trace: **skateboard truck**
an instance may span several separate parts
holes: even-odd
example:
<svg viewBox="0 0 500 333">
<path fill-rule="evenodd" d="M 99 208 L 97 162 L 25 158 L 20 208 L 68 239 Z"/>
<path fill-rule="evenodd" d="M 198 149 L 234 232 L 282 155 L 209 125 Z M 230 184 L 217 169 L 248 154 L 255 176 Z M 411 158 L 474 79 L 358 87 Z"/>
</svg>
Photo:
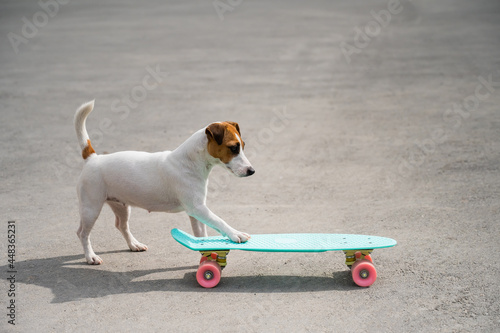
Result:
<svg viewBox="0 0 500 333">
<path fill-rule="evenodd" d="M 370 254 L 374 251 L 372 250 L 345 250 L 347 251 L 343 251 L 346 257 L 346 262 L 345 260 L 346 265 L 350 268 L 352 268 L 352 266 L 356 261 L 365 259 L 371 261 L 369 262 L 373 262 L 373 261 Z"/>
<path fill-rule="evenodd" d="M 200 264 L 208 260 L 208 261 L 212 261 L 217 262 L 221 269 L 223 269 L 227 264 L 227 256 L 230 251 L 228 250 L 219 250 L 217 251 L 200 251 L 202 257 L 200 261 Z"/>
</svg>

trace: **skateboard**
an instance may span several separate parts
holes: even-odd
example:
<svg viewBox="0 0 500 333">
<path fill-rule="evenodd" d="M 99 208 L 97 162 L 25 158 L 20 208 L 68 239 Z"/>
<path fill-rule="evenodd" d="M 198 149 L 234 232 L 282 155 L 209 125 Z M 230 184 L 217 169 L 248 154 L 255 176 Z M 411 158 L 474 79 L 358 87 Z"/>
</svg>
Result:
<svg viewBox="0 0 500 333">
<path fill-rule="evenodd" d="M 227 264 L 227 256 L 231 250 L 238 250 L 262 252 L 311 252 L 343 251 L 346 259 L 345 263 L 350 268 L 354 283 L 361 287 L 368 287 L 374 283 L 377 277 L 377 273 L 370 254 L 375 249 L 393 247 L 398 243 L 390 238 L 374 236 L 349 234 L 254 234 L 246 243 L 236 243 L 223 236 L 201 237 L 195 237 L 179 229 L 174 229 L 170 232 L 175 240 L 189 249 L 200 252 L 202 256 L 196 276 L 198 283 L 205 288 L 212 288 L 218 285 L 221 279 L 221 271 Z"/>
</svg>

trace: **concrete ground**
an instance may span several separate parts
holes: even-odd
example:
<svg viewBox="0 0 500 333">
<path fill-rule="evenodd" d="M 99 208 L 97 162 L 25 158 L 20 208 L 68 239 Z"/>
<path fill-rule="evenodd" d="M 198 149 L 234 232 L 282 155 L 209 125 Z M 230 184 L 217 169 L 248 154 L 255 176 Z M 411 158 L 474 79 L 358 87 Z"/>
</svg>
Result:
<svg viewBox="0 0 500 333">
<path fill-rule="evenodd" d="M 0 3 L 0 152 L 2 185 L 0 189 L 1 330 L 17 332 L 234 332 L 495 332 L 500 324 L 499 287 L 500 251 L 500 2 L 492 0 L 395 1 L 148 1 L 10 1 Z M 197 130 L 216 120 L 231 120 L 240 123 L 248 154 L 257 172 L 254 176 L 239 180 L 220 168 L 212 172 L 208 206 L 236 228 L 252 234 L 293 232 L 358 233 L 392 237 L 399 242 L 395 248 L 374 251 L 379 278 L 372 287 L 364 289 L 354 286 L 340 252 L 292 255 L 232 252 L 220 286 L 209 291 L 199 287 L 194 279 L 199 255 L 177 244 L 169 235 L 173 227 L 191 231 L 186 214 L 148 213 L 140 209 L 132 210 L 131 227 L 137 239 L 149 246 L 148 252 L 131 253 L 116 228 L 111 210 L 105 207 L 91 235 L 95 251 L 105 260 L 102 266 L 87 266 L 76 232 L 79 218 L 75 187 L 82 164 L 72 121 L 77 106 L 95 98 L 96 106 L 86 125 L 97 153 L 125 150 L 172 150 Z M 15 221 L 15 250 L 9 249 L 9 221 Z M 9 250 L 15 251 L 14 267 L 8 267 Z"/>
</svg>

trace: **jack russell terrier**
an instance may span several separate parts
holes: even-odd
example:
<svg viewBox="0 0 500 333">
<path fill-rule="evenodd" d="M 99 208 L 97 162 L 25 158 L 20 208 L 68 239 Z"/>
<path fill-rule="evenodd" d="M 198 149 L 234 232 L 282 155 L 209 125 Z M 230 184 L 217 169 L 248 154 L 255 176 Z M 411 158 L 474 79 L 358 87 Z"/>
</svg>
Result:
<svg viewBox="0 0 500 333">
<path fill-rule="evenodd" d="M 245 242 L 251 237 L 247 234 L 236 230 L 215 214 L 206 205 L 208 177 L 215 164 L 223 166 L 239 177 L 251 176 L 255 171 L 243 152 L 245 144 L 241 137 L 239 125 L 233 122 L 219 122 L 213 123 L 195 133 L 175 150 L 154 153 L 127 151 L 104 155 L 97 155 L 92 147 L 86 128 L 86 118 L 94 108 L 94 100 L 83 105 L 76 111 L 74 122 L 78 140 L 82 151 L 82 156 L 85 162 L 77 186 L 79 202 L 80 224 L 77 234 L 83 246 L 87 263 L 97 265 L 104 261 L 93 252 L 89 236 L 105 202 L 109 205 L 116 216 L 115 225 L 123 235 L 131 251 L 145 251 L 148 247 L 136 240 L 130 231 L 128 223 L 132 205 L 150 211 L 177 213 L 184 211 L 189 215 L 194 235 L 198 237 L 207 236 L 207 225 L 235 242 Z"/>
</svg>

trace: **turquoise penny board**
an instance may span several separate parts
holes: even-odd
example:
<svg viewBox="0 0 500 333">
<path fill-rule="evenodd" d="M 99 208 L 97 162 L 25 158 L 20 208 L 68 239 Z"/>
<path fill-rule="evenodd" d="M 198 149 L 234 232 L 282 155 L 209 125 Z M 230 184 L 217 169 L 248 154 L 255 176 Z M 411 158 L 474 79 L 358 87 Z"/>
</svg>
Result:
<svg viewBox="0 0 500 333">
<path fill-rule="evenodd" d="M 368 250 L 392 247 L 398 243 L 393 239 L 384 237 L 364 235 L 346 234 L 323 234 L 313 233 L 309 234 L 305 233 L 287 234 L 259 234 L 251 235 L 251 239 L 244 243 L 236 243 L 223 236 L 202 237 L 198 238 L 178 229 L 174 229 L 170 232 L 175 240 L 189 249 L 197 251 L 224 250 L 237 250 L 267 252 L 319 252 L 343 250 Z"/>
</svg>

